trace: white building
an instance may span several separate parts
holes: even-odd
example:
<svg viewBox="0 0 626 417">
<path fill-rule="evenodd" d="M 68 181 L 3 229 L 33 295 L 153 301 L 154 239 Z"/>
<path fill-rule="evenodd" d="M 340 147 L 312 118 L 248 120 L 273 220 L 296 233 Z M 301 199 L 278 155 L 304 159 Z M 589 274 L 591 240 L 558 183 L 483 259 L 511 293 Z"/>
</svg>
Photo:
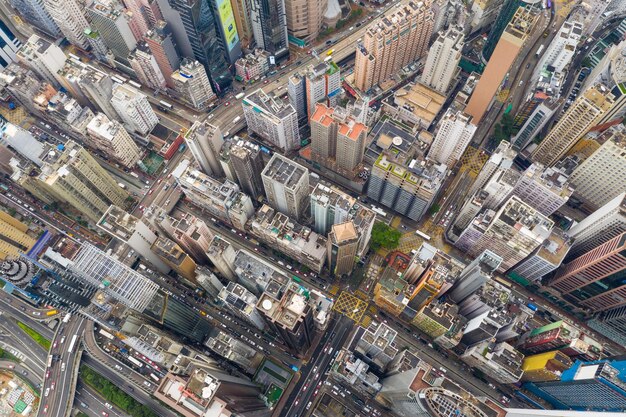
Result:
<svg viewBox="0 0 626 417">
<path fill-rule="evenodd" d="M 39 166 L 43 164 L 42 158 L 44 155 L 44 144 L 36 139 L 34 137 L 31 133 L 11 123 L 7 123 L 0 131 L 0 145 L 9 146 L 17 153 Z"/>
<path fill-rule="evenodd" d="M 22 45 L 18 38 L 11 32 L 9 28 L 3 25 L 3 27 L 0 27 L 0 44 L 3 44 L 0 47 L 0 70 L 4 69 L 9 63 L 16 61 L 16 54 L 18 50 Z"/>
<path fill-rule="evenodd" d="M 254 133 L 260 136 L 271 144 L 286 152 L 296 149 L 300 147 L 300 138 L 298 126 L 298 116 L 292 105 L 279 99 L 275 99 L 268 96 L 261 88 L 245 97 L 242 103 L 245 118 L 249 129 Z"/>
<path fill-rule="evenodd" d="M 576 48 L 583 33 L 583 26 L 580 22 L 574 21 L 566 21 L 563 25 L 546 50 L 543 56 L 540 64 L 537 68 L 542 69 L 549 65 L 554 67 L 554 72 L 560 73 L 564 71 L 565 67 L 569 65 L 575 53 Z"/>
<path fill-rule="evenodd" d="M 219 156 L 224 140 L 221 130 L 217 127 L 207 122 L 202 122 L 196 121 L 192 126 L 185 134 L 184 138 L 186 143 L 199 166 L 205 173 L 214 177 L 223 177 L 224 173 L 219 160 Z"/>
<path fill-rule="evenodd" d="M 473 195 L 485 186 L 490 179 L 498 172 L 510 169 L 513 165 L 513 161 L 517 154 L 518 153 L 511 149 L 511 144 L 506 141 L 501 141 L 495 152 L 490 157 L 482 168 L 467 195 Z"/>
<path fill-rule="evenodd" d="M 438 131 L 432 144 L 428 154 L 428 158 L 447 165 L 451 169 L 461 157 L 472 138 L 477 128 L 471 121 L 471 116 L 456 110 L 449 108 L 441 120 Z"/>
<path fill-rule="evenodd" d="M 44 0 L 44 4 L 46 9 L 65 37 L 70 43 L 85 50 L 89 48 L 89 44 L 85 35 L 85 30 L 89 28 L 89 24 L 84 14 L 84 6 L 82 6 L 75 0 Z"/>
<path fill-rule="evenodd" d="M 546 216 L 550 216 L 552 214 L 567 202 L 573 191 L 568 182 L 568 177 L 559 171 L 553 168 L 544 168 L 540 163 L 535 163 L 526 169 L 519 178 L 511 194 L 518 197 L 523 201 Z"/>
<path fill-rule="evenodd" d="M 261 174 L 265 191 L 269 204 L 277 210 L 295 219 L 300 219 L 305 212 L 308 205 L 307 202 L 310 194 L 309 185 L 309 173 L 308 169 L 283 156 L 275 152 L 271 159 Z"/>
<path fill-rule="evenodd" d="M 140 150 L 128 133 L 120 123 L 115 120 L 109 120 L 103 113 L 99 113 L 87 124 L 87 131 L 90 138 L 90 144 L 104 153 L 111 156 L 122 164 L 127 167 L 132 167 L 139 161 L 141 154 Z"/>
<path fill-rule="evenodd" d="M 114 88 L 111 103 L 123 122 L 132 130 L 141 135 L 146 135 L 158 124 L 159 120 L 156 114 L 152 108 L 146 96 L 134 88 L 125 84 L 121 85 L 117 84 Z"/>
<path fill-rule="evenodd" d="M 462 29 L 457 27 L 451 27 L 447 31 L 443 31 L 438 34 L 437 38 L 431 46 L 426 61 L 421 80 L 422 83 L 444 94 L 448 91 L 454 78 L 456 77 L 460 70 L 458 66 L 462 55 L 462 51 L 464 44 L 464 35 Z"/>
<path fill-rule="evenodd" d="M 307 114 L 310 119 L 315 111 L 317 103 L 322 102 L 328 106 L 335 107 L 341 91 L 341 75 L 339 67 L 332 61 L 324 61 L 315 65 L 311 65 L 305 73 L 305 84 L 307 108 Z"/>
<path fill-rule="evenodd" d="M 55 85 L 59 84 L 57 72 L 62 69 L 65 64 L 67 58 L 62 49 L 55 44 L 51 43 L 37 35 L 32 35 L 24 45 L 16 53 L 17 61 L 30 68 L 42 78 Z"/>
<path fill-rule="evenodd" d="M 165 74 L 163 74 L 154 55 L 146 43 L 143 42 L 138 44 L 136 48 L 128 58 L 131 66 L 138 78 L 140 83 L 152 89 L 164 89 L 166 86 Z"/>
<path fill-rule="evenodd" d="M 560 266 L 569 251 L 572 242 L 561 230 L 555 228 L 548 239 L 547 239 L 525 259 L 515 266 L 510 273 L 520 276 L 530 281 L 537 281 Z"/>
<path fill-rule="evenodd" d="M 185 58 L 181 61 L 180 68 L 172 73 L 171 77 L 174 85 L 174 89 L 180 94 L 183 100 L 197 110 L 205 110 L 214 101 L 216 97 L 211 87 L 211 84 L 203 65 L 197 61 Z"/>
</svg>

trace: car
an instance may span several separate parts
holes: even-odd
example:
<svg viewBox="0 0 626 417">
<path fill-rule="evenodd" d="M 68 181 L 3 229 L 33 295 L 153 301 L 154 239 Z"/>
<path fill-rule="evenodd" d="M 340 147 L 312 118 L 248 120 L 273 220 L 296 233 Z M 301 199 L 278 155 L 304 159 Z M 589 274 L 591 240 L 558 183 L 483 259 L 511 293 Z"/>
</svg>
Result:
<svg viewBox="0 0 626 417">
<path fill-rule="evenodd" d="M 265 79 L 263 82 L 263 84 L 268 84 L 269 80 Z"/>
<path fill-rule="evenodd" d="M 106 404 L 105 402 L 105 406 L 109 409 L 112 409 L 113 408 L 111 404 L 107 402 Z"/>
<path fill-rule="evenodd" d="M 154 190 L 152 188 L 148 193 L 150 196 L 152 194 Z"/>
<path fill-rule="evenodd" d="M 47 404 L 46 404 L 43 410 L 44 413 L 47 413 L 49 405 Z"/>
<path fill-rule="evenodd" d="M 109 415 L 107 412 L 103 411 L 102 412 L 102 416 L 106 417 L 110 416 Z"/>
<path fill-rule="evenodd" d="M 48 378 L 50 375 L 50 371 L 48 370 L 45 375 L 45 378 Z"/>
<path fill-rule="evenodd" d="M 34 314 L 32 315 L 36 316 L 40 316 L 41 314 L 41 312 L 36 311 L 32 313 Z"/>
<path fill-rule="evenodd" d="M 52 382 L 51 386 L 50 387 L 51 390 L 54 390 L 55 386 L 55 382 Z"/>
<path fill-rule="evenodd" d="M 225 106 L 229 106 L 230 104 L 230 102 L 226 102 L 225 105 Z"/>
<path fill-rule="evenodd" d="M 45 391 L 44 396 L 47 397 L 48 397 L 50 392 L 50 388 L 47 388 Z"/>
</svg>

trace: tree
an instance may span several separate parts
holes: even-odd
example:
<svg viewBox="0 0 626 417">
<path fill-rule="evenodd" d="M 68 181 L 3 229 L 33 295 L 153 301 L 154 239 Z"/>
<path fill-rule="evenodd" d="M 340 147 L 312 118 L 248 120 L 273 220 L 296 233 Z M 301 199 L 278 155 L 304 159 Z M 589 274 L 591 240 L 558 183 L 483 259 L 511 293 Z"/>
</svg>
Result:
<svg viewBox="0 0 626 417">
<path fill-rule="evenodd" d="M 441 209 L 441 206 L 438 204 L 436 203 L 431 206 L 430 210 L 429 210 L 431 215 L 438 213 Z"/>
<path fill-rule="evenodd" d="M 371 248 L 375 250 L 382 248 L 391 250 L 398 247 L 401 234 L 398 230 L 392 228 L 386 224 L 381 222 L 376 222 L 373 227 L 371 238 Z"/>
</svg>

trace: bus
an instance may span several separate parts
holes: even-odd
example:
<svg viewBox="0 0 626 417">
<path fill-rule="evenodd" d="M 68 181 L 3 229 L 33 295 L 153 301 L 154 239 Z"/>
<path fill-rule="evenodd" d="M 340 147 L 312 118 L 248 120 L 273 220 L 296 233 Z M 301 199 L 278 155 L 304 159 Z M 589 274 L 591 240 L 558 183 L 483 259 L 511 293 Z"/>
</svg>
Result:
<svg viewBox="0 0 626 417">
<path fill-rule="evenodd" d="M 545 47 L 542 43 L 538 49 L 536 53 L 536 56 L 539 57 L 543 51 Z"/>
<path fill-rule="evenodd" d="M 180 153 L 184 152 L 186 148 L 186 144 L 184 143 L 183 143 L 179 146 L 178 151 Z"/>
<path fill-rule="evenodd" d="M 129 79 L 128 84 L 136 88 L 137 89 L 141 89 L 142 85 L 132 80 L 130 80 Z"/>
<path fill-rule="evenodd" d="M 156 382 L 158 383 L 160 379 L 153 373 L 150 373 L 150 377 Z"/>
<path fill-rule="evenodd" d="M 138 174 L 134 172 L 130 172 L 130 175 L 135 178 L 139 178 L 139 175 Z"/>
<path fill-rule="evenodd" d="M 50 316 L 54 315 L 58 313 L 58 310 L 54 309 L 52 310 L 51 310 L 47 312 L 46 311 L 46 316 Z"/>
<path fill-rule="evenodd" d="M 129 355 L 128 358 L 129 361 L 133 364 L 140 368 L 143 367 L 143 363 L 138 360 L 132 356 Z"/>
<path fill-rule="evenodd" d="M 245 94 L 242 92 L 238 93 L 235 97 L 235 99 L 239 100 L 239 99 L 243 98 Z"/>
<path fill-rule="evenodd" d="M 161 100 L 160 102 L 159 100 L 159 104 L 165 108 L 169 110 L 172 110 L 173 108 L 173 106 L 169 103 L 165 101 Z"/>
<path fill-rule="evenodd" d="M 78 335 L 74 334 L 76 335 L 73 335 L 67 351 L 69 353 L 73 353 L 74 348 L 78 338 Z"/>
<path fill-rule="evenodd" d="M 103 329 L 100 329 L 99 331 L 99 335 L 100 334 L 106 338 L 113 340 L 114 338 L 114 336 L 108 332 Z"/>
<path fill-rule="evenodd" d="M 235 124 L 241 120 L 241 116 L 238 116 L 234 118 L 232 123 Z"/>
<path fill-rule="evenodd" d="M 9 190 L 8 186 L 4 184 L 0 184 L 0 192 L 4 194 L 5 193 Z"/>
<path fill-rule="evenodd" d="M 127 79 L 124 78 L 116 75 L 112 75 L 114 76 L 111 76 L 112 81 L 113 81 L 119 84 L 123 84 L 127 82 Z"/>
<path fill-rule="evenodd" d="M 371 205 L 371 208 L 374 212 L 382 217 L 386 217 L 387 213 L 383 210 L 379 208 L 374 205 Z"/>
<path fill-rule="evenodd" d="M 67 313 L 64 317 L 62 321 L 63 323 L 67 323 L 70 319 L 71 318 L 71 314 L 69 313 Z"/>
<path fill-rule="evenodd" d="M 72 53 L 70 53 L 68 54 L 69 58 L 73 59 L 77 61 L 80 61 L 80 58 L 76 55 Z"/>
<path fill-rule="evenodd" d="M 419 230 L 417 230 L 416 229 L 415 234 L 423 238 L 424 240 L 429 241 L 431 239 L 430 236 L 424 233 Z"/>
<path fill-rule="evenodd" d="M 294 275 L 292 275 L 292 280 L 295 282 L 301 283 L 301 279 L 298 277 Z"/>
<path fill-rule="evenodd" d="M 51 368 L 53 357 L 52 355 L 48 355 L 47 364 L 48 369 L 50 366 Z"/>
</svg>

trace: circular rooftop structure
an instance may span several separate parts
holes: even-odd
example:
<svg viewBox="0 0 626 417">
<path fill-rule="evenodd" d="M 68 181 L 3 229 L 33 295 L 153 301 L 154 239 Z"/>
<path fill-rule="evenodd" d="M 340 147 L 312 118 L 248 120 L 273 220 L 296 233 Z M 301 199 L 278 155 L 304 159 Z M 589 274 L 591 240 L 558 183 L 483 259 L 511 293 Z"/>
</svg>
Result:
<svg viewBox="0 0 626 417">
<path fill-rule="evenodd" d="M 400 146 L 401 145 L 403 141 L 401 137 L 397 136 L 395 136 L 392 141 L 393 145 L 398 146 Z"/>
<path fill-rule="evenodd" d="M 423 408 L 433 417 L 447 417 L 451 416 L 460 417 L 487 417 L 487 414 L 472 402 L 451 391 L 438 387 L 430 387 L 418 391 L 416 397 Z"/>
<path fill-rule="evenodd" d="M 262 303 L 262 308 L 268 311 L 271 310 L 272 306 L 272 302 L 271 301 L 266 299 Z"/>
</svg>

